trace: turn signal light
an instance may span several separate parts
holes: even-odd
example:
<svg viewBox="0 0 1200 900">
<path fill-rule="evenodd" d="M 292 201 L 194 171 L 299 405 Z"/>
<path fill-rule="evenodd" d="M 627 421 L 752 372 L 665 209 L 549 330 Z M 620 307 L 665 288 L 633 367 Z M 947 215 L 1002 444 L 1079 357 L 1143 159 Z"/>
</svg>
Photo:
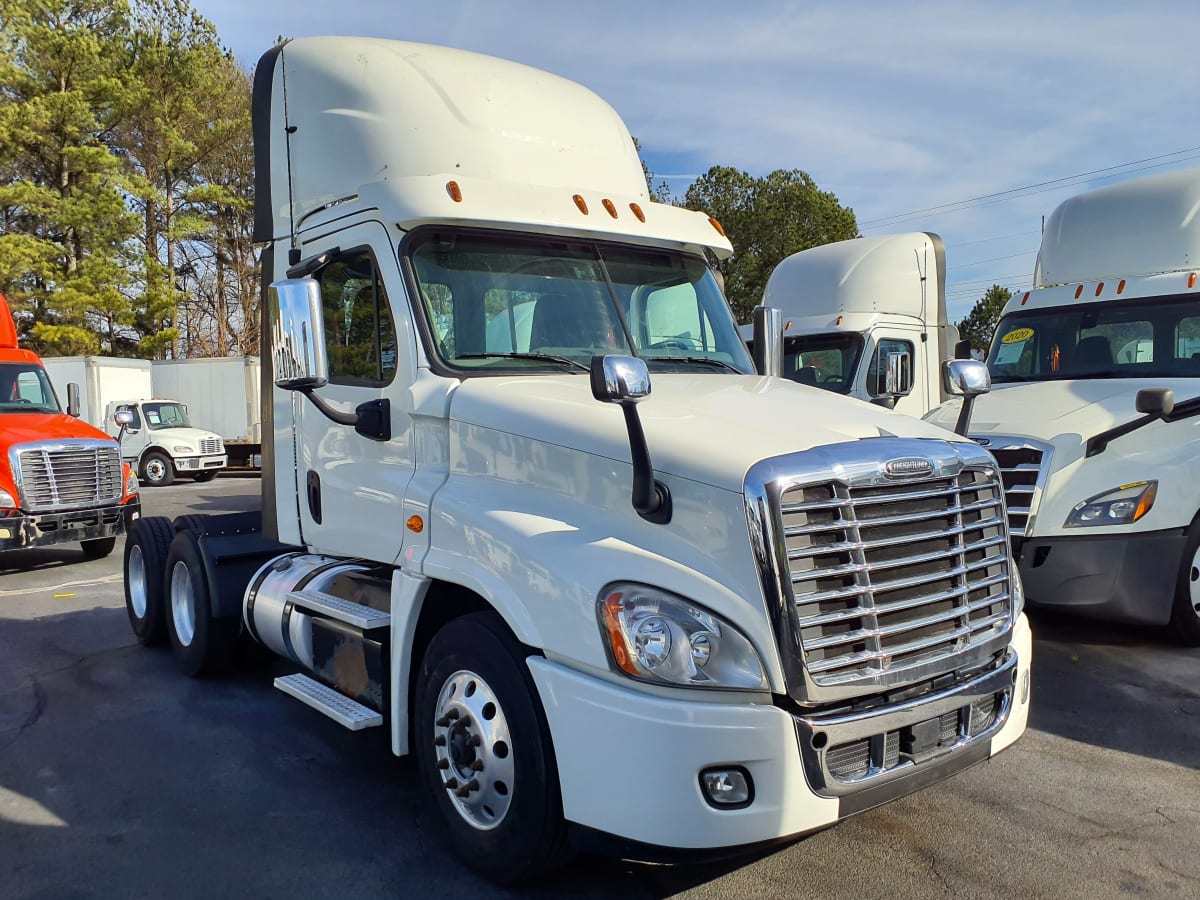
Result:
<svg viewBox="0 0 1200 900">
<path fill-rule="evenodd" d="M 422 518 L 418 515 L 411 515 L 406 522 L 406 527 L 412 532 L 416 534 L 422 533 L 424 528 L 424 523 Z"/>
</svg>

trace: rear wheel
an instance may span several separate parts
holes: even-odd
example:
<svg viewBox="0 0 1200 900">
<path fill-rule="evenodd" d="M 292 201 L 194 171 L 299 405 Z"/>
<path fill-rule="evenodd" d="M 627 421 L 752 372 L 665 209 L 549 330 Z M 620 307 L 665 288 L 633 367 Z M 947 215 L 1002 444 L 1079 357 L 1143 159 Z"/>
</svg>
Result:
<svg viewBox="0 0 1200 900">
<path fill-rule="evenodd" d="M 191 677 L 226 673 L 233 667 L 240 624 L 239 618 L 215 618 L 212 614 L 212 597 L 196 533 L 188 529 L 176 533 L 170 544 L 166 560 L 164 585 L 166 597 L 168 633 L 177 663 L 182 671 Z"/>
<path fill-rule="evenodd" d="M 1172 616 L 1169 627 L 1176 640 L 1189 645 L 1200 645 L 1200 516 L 1189 527 L 1178 575 Z"/>
<path fill-rule="evenodd" d="M 141 462 L 139 476 L 143 482 L 150 486 L 167 486 L 173 483 L 175 476 L 175 472 L 173 464 L 169 457 L 159 451 L 150 451 L 143 457 Z"/>
<path fill-rule="evenodd" d="M 125 544 L 124 563 L 126 607 L 131 626 L 140 643 L 148 646 L 165 643 L 167 637 L 163 591 L 166 556 L 175 532 L 170 520 L 164 517 L 146 517 L 135 520 L 129 528 Z"/>
<path fill-rule="evenodd" d="M 115 547 L 116 537 L 107 537 L 109 538 L 94 539 L 81 542 L 82 547 L 85 557 L 89 559 L 98 559 L 106 557 L 111 554 Z"/>
<path fill-rule="evenodd" d="M 527 654 L 495 613 L 479 613 L 450 622 L 434 637 L 422 661 L 416 692 L 415 738 L 421 778 L 439 810 L 452 847 L 465 863 L 494 881 L 504 883 L 527 879 L 569 860 L 556 764 L 548 728 L 525 662 Z"/>
</svg>

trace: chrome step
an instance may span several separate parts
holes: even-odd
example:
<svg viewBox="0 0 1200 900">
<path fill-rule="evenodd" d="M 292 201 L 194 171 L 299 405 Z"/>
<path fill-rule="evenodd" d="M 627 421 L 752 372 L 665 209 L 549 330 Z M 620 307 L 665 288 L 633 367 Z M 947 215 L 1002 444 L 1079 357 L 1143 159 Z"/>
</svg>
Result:
<svg viewBox="0 0 1200 900">
<path fill-rule="evenodd" d="M 297 607 L 321 613 L 329 617 L 365 630 L 390 625 L 390 613 L 324 593 L 314 591 L 301 590 L 292 592 L 288 595 Z"/>
<path fill-rule="evenodd" d="M 278 677 L 274 681 L 275 687 L 334 720 L 346 728 L 355 731 L 383 724 L 383 715 L 367 707 L 302 673 Z"/>
</svg>

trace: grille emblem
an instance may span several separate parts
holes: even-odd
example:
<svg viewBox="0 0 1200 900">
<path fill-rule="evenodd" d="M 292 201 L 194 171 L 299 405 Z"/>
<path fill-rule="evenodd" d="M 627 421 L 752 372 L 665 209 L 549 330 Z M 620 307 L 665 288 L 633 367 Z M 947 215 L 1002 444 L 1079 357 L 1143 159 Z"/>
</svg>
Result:
<svg viewBox="0 0 1200 900">
<path fill-rule="evenodd" d="M 884 466 L 884 473 L 887 478 L 902 479 L 927 477 L 933 474 L 934 467 L 932 462 L 928 459 L 916 457 L 889 460 Z"/>
</svg>

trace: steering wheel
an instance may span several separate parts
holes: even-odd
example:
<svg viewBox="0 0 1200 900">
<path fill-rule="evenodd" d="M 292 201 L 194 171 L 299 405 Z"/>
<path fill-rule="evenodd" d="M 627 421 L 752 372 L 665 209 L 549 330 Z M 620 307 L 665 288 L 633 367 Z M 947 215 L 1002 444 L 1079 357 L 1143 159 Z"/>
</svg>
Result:
<svg viewBox="0 0 1200 900">
<path fill-rule="evenodd" d="M 825 386 L 841 386 L 845 383 L 845 379 L 840 376 L 833 375 L 827 377 L 821 381 L 821 384 Z"/>
<path fill-rule="evenodd" d="M 648 345 L 645 349 L 649 350 L 670 349 L 688 351 L 694 350 L 695 348 L 690 341 L 680 338 L 668 338 Z"/>
</svg>

